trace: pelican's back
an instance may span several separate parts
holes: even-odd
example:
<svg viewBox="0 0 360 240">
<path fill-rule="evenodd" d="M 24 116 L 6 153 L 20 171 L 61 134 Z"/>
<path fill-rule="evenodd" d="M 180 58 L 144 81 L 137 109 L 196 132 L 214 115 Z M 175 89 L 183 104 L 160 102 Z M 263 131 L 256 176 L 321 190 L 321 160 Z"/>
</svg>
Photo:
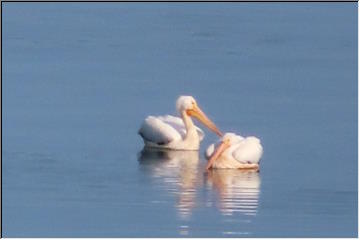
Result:
<svg viewBox="0 0 360 240">
<path fill-rule="evenodd" d="M 176 140 L 180 140 L 182 138 L 180 133 L 178 131 L 168 124 L 164 123 L 162 120 L 157 117 L 151 116 L 150 116 L 145 119 L 140 128 L 138 132 L 144 140 L 145 141 L 154 143 L 162 145 Z"/>
<path fill-rule="evenodd" d="M 263 153 L 263 149 L 262 147 L 259 139 L 251 136 L 252 137 L 247 137 L 243 140 L 238 143 L 236 148 L 232 153 L 233 157 L 238 161 L 241 163 L 245 163 L 258 164 Z"/>
<path fill-rule="evenodd" d="M 150 116 L 145 119 L 140 128 L 138 132 L 141 137 L 143 138 L 146 143 L 154 143 L 158 145 L 165 145 L 175 141 L 179 141 L 185 138 L 186 133 L 186 129 L 183 120 L 180 118 L 169 115 L 163 116 Z M 204 132 L 200 128 L 196 127 L 200 142 L 204 137 Z"/>
</svg>

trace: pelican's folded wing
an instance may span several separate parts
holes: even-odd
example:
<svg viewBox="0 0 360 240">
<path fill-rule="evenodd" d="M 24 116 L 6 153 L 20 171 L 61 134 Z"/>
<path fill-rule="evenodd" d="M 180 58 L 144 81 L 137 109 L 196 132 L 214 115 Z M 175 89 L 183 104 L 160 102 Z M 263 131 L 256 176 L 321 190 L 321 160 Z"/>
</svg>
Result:
<svg viewBox="0 0 360 240">
<path fill-rule="evenodd" d="M 248 137 L 238 143 L 237 146 L 236 150 L 232 153 L 233 157 L 238 161 L 242 163 L 248 163 L 255 164 L 259 163 L 261 156 L 262 158 L 263 149 L 262 147 L 259 139 L 255 137 Z"/>
<path fill-rule="evenodd" d="M 182 138 L 184 138 L 186 134 L 186 129 L 183 121 L 181 118 L 172 116 L 170 115 L 167 115 L 163 116 L 159 116 L 158 119 L 159 119 L 166 123 L 171 125 L 174 128 L 181 134 Z M 204 137 L 205 134 L 204 133 L 199 127 L 195 126 L 199 136 L 199 140 L 202 141 Z"/>
<path fill-rule="evenodd" d="M 153 116 L 150 116 L 145 119 L 140 128 L 138 132 L 144 140 L 162 145 L 167 144 L 173 141 L 180 140 L 181 140 L 181 136 L 180 134 L 175 128 L 158 118 Z"/>
</svg>

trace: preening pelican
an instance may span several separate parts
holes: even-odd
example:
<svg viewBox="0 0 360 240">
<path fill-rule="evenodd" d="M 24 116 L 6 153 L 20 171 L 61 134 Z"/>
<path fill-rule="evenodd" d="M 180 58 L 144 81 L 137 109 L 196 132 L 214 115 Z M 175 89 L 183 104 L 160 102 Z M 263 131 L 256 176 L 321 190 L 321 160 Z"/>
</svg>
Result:
<svg viewBox="0 0 360 240">
<path fill-rule="evenodd" d="M 206 169 L 215 168 L 221 168 L 254 169 L 259 169 L 259 162 L 263 152 L 263 148 L 262 147 L 259 139 L 252 136 L 244 138 L 244 137 L 237 135 L 233 133 L 226 133 L 215 146 L 215 144 L 211 144 L 206 151 L 205 155 L 209 160 Z"/>
<path fill-rule="evenodd" d="M 156 116 L 158 117 L 151 116 L 147 117 L 142 124 L 138 132 L 144 140 L 145 147 L 165 149 L 188 150 L 198 150 L 200 143 L 204 136 L 204 134 L 202 130 L 195 126 L 191 118 L 194 117 L 201 122 L 211 130 L 215 132 L 217 135 L 222 136 L 222 134 L 215 125 L 202 111 L 198 106 L 194 98 L 190 96 L 180 96 L 176 103 L 176 108 L 180 114 L 181 118 L 168 115 L 164 116 Z"/>
</svg>

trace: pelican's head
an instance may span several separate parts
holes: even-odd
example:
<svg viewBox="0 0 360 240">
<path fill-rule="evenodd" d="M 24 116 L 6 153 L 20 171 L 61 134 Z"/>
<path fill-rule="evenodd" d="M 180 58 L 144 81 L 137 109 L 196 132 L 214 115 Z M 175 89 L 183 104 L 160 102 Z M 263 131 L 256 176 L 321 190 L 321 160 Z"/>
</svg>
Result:
<svg viewBox="0 0 360 240">
<path fill-rule="evenodd" d="M 206 168 L 209 169 L 211 168 L 213 164 L 226 149 L 244 139 L 240 136 L 235 134 L 236 133 L 225 133 L 221 139 L 220 140 L 213 152 L 209 160 Z"/>
<path fill-rule="evenodd" d="M 176 103 L 176 107 L 179 112 L 185 111 L 192 108 L 194 104 L 197 104 L 195 99 L 191 96 L 181 96 L 177 99 Z"/>
<path fill-rule="evenodd" d="M 221 139 L 220 141 L 225 143 L 229 146 L 230 146 L 237 143 L 245 138 L 243 138 L 243 137 L 234 133 L 225 133 Z"/>
<path fill-rule="evenodd" d="M 176 107 L 179 112 L 181 113 L 185 112 L 187 116 L 194 117 L 197 119 L 207 127 L 218 135 L 220 136 L 224 135 L 221 132 L 211 120 L 205 115 L 197 104 L 196 100 L 191 96 L 181 96 L 177 99 L 176 103 Z"/>
</svg>

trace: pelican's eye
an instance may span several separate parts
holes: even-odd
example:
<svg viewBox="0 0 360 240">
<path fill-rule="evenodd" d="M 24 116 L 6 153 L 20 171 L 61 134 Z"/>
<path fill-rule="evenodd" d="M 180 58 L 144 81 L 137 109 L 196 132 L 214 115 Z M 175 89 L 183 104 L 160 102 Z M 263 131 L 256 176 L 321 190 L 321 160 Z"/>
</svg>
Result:
<svg viewBox="0 0 360 240">
<path fill-rule="evenodd" d="M 191 106 L 188 106 L 188 109 L 186 111 L 189 116 L 193 115 L 192 114 L 192 110 L 193 112 L 196 107 L 196 102 L 194 101 L 189 102 L 191 103 Z"/>
<path fill-rule="evenodd" d="M 192 104 L 192 108 L 194 108 L 196 105 L 197 104 L 193 101 L 190 103 Z"/>
</svg>

